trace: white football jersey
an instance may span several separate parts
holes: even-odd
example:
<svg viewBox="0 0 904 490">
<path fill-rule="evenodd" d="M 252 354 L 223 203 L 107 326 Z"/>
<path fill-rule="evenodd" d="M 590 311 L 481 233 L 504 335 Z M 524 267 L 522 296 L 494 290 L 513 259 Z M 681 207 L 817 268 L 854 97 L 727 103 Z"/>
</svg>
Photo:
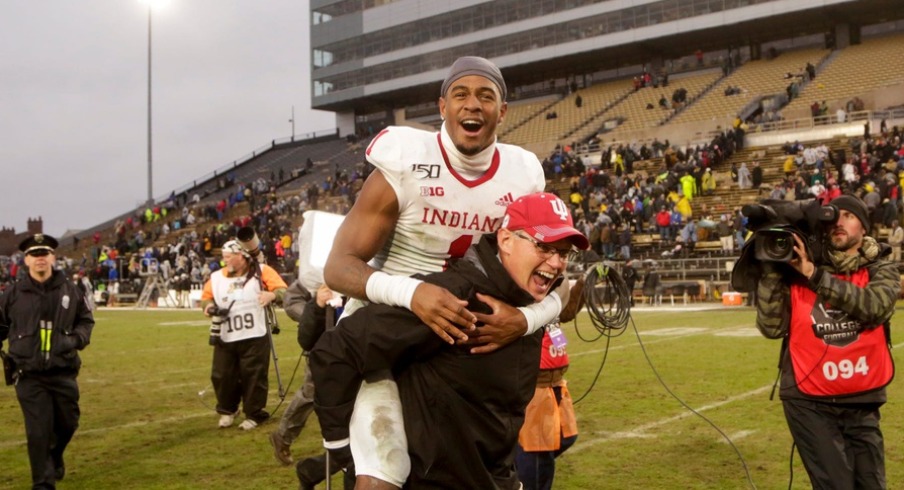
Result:
<svg viewBox="0 0 904 490">
<path fill-rule="evenodd" d="M 400 215 L 392 237 L 369 264 L 376 269 L 395 275 L 409 275 L 442 271 L 448 264 L 449 259 L 459 257 L 484 234 L 496 231 L 500 226 L 506 207 L 520 196 L 545 190 L 545 180 L 540 162 L 534 154 L 516 146 L 496 143 L 489 168 L 481 177 L 470 181 L 452 167 L 447 149 L 443 147 L 440 133 L 393 126 L 382 130 L 367 148 L 366 157 L 382 174 L 395 191 L 399 205 Z"/>
</svg>

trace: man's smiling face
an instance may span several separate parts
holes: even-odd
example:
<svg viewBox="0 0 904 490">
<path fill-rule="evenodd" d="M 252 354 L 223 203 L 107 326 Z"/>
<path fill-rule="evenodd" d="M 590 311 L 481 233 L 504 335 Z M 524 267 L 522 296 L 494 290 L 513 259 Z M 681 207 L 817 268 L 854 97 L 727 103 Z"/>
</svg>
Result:
<svg viewBox="0 0 904 490">
<path fill-rule="evenodd" d="M 507 107 L 506 103 L 502 100 L 499 88 L 490 79 L 477 75 L 469 75 L 456 80 L 439 101 L 440 113 L 445 121 L 446 128 L 457 150 L 466 156 L 474 155 L 485 149 L 495 141 L 496 128 L 503 120 Z"/>
</svg>

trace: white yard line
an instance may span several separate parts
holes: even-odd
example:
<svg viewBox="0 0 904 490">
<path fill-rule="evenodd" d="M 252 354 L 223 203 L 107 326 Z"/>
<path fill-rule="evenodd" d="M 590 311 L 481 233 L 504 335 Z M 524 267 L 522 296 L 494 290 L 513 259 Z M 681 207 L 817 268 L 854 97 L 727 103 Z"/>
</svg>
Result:
<svg viewBox="0 0 904 490">
<path fill-rule="evenodd" d="M 625 431 L 596 433 L 589 436 L 581 437 L 575 445 L 569 452 L 578 452 L 601 443 L 612 440 L 631 438 L 647 438 L 656 436 L 646 433 L 651 430 L 696 415 L 689 411 L 685 411 L 676 415 L 638 426 L 632 429 Z M 734 396 L 719 402 L 695 408 L 697 412 L 704 412 L 717 408 L 767 392 L 771 390 L 773 384 L 771 384 Z"/>
<path fill-rule="evenodd" d="M 656 436 L 646 433 L 647 431 L 696 415 L 689 411 L 685 411 L 679 414 L 636 427 L 627 431 L 607 432 L 581 437 L 573 448 L 568 452 L 577 452 L 601 443 L 612 440 L 630 438 L 650 438 Z M 720 402 L 695 408 L 696 412 L 703 412 L 764 393 L 771 390 L 773 385 L 769 384 L 751 391 L 734 396 Z M 752 431 L 742 431 L 737 434 L 740 438 L 749 435 Z M 656 341 L 645 342 L 645 345 L 666 341 L 671 339 L 661 339 Z M 898 344 L 894 344 L 892 348 L 899 348 L 904 347 L 904 342 Z M 611 350 L 634 346 L 632 345 L 613 347 Z M 597 351 L 585 352 L 580 354 L 589 354 L 595 352 L 602 352 L 602 349 Z M 733 441 L 739 437 L 732 437 Z M 572 353 L 571 357 L 576 357 Z"/>
<path fill-rule="evenodd" d="M 715 335 L 720 332 L 749 327 L 748 323 L 741 325 L 737 325 L 725 328 L 713 329 L 708 328 L 704 330 L 678 334 L 670 336 L 666 338 L 661 338 L 654 340 L 643 340 L 644 346 L 652 345 L 677 339 L 688 337 L 710 334 Z M 606 349 L 595 349 L 591 350 L 574 353 L 568 352 L 570 358 L 580 357 L 581 356 L 601 353 L 606 351 Z M 640 346 L 636 343 L 622 345 L 609 347 L 609 351 L 638 347 Z M 641 336 L 648 335 L 656 330 L 649 330 L 645 331 L 641 330 Z M 596 342 L 605 342 L 602 338 Z M 629 335 L 626 331 L 625 335 Z"/>
<path fill-rule="evenodd" d="M 146 420 L 105 427 L 99 427 L 91 429 L 81 429 L 76 432 L 75 438 L 89 434 L 100 434 L 116 430 L 130 429 L 147 426 L 153 424 L 167 424 L 175 422 L 180 422 L 202 417 L 210 417 L 213 422 L 216 417 L 212 409 L 201 411 L 178 416 L 161 419 Z M 20 440 L 14 440 L 0 441 L 0 449 L 21 446 L 26 444 L 24 437 Z M 269 390 L 269 405 L 275 406 L 278 401 L 278 394 L 276 389 Z M 205 397 L 209 397 L 211 406 L 216 403 L 212 388 L 208 386 L 202 390 L 205 392 Z M 294 392 L 294 391 L 286 395 L 287 404 Z M 215 430 L 213 425 L 211 425 L 212 430 Z M 193 382 L 191 385 L 197 386 Z"/>
<path fill-rule="evenodd" d="M 607 441 L 630 438 L 650 438 L 656 436 L 645 432 L 696 415 L 689 411 L 685 411 L 676 415 L 638 426 L 627 431 L 607 432 L 586 435 L 580 438 L 574 447 L 569 450 L 570 453 L 575 453 Z M 84 430 L 80 430 L 76 433 L 76 437 L 87 434 L 100 433 L 146 426 L 152 424 L 178 422 L 213 415 L 209 410 L 174 417 L 134 422 L 118 425 Z M 764 393 L 772 389 L 772 384 L 764 386 L 729 398 L 723 401 L 695 408 L 697 412 L 704 412 L 714 409 Z M 0 441 L 0 448 L 16 447 L 25 445 L 25 439 L 18 440 Z M 749 435 L 751 431 L 742 431 L 736 435 L 742 437 Z M 671 339 L 662 339 L 657 341 L 646 342 L 646 345 L 665 341 Z M 892 346 L 896 348 L 904 347 L 904 342 Z M 276 395 L 275 391 L 271 390 L 270 395 Z M 287 400 L 292 395 L 288 393 Z M 185 386 L 195 385 L 192 383 Z"/>
</svg>

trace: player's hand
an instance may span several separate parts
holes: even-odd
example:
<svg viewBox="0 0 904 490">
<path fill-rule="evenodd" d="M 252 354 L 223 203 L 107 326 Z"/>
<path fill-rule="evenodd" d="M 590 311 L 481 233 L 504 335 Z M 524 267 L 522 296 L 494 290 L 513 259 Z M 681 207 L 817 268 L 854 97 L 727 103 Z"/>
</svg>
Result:
<svg viewBox="0 0 904 490">
<path fill-rule="evenodd" d="M 211 316 L 210 311 L 215 305 L 213 304 L 209 304 L 204 308 L 203 312 L 205 316 L 209 317 Z"/>
<path fill-rule="evenodd" d="M 527 329 L 527 320 L 519 310 L 493 297 L 479 293 L 477 293 L 477 298 L 492 308 L 492 314 L 475 313 L 478 320 L 485 324 L 472 335 L 468 345 L 478 345 L 469 351 L 473 354 L 490 353 L 512 342 L 526 333 Z"/>
<path fill-rule="evenodd" d="M 444 288 L 424 282 L 417 286 L 411 304 L 411 310 L 425 324 L 447 343 L 453 344 L 455 340 L 468 341 L 468 336 L 465 332 L 475 330 L 476 317 L 466 308 L 467 302 L 456 297 Z"/>
<path fill-rule="evenodd" d="M 815 266 L 807 254 L 807 250 L 803 241 L 797 234 L 792 233 L 795 243 L 793 248 L 795 255 L 793 259 L 789 261 L 789 265 L 802 274 L 805 278 L 809 279 L 815 272 Z"/>
</svg>

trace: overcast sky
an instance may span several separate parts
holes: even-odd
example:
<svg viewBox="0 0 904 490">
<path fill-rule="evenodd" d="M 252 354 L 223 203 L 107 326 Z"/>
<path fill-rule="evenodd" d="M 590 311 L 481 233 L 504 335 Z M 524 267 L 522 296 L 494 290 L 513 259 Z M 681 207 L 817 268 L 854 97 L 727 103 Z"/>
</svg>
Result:
<svg viewBox="0 0 904 490">
<path fill-rule="evenodd" d="M 1 0 L 0 5 L 0 195 L 0 225 L 25 231 L 27 218 L 43 216 L 45 233 L 59 236 L 69 229 L 85 229 L 134 208 L 147 197 L 147 80 L 148 14 L 146 4 L 139 0 Z M 308 0 L 167 0 L 153 15 L 153 192 L 156 198 L 291 133 L 290 114 L 295 105 L 296 135 L 336 127 L 333 114 L 310 110 Z"/>
</svg>

